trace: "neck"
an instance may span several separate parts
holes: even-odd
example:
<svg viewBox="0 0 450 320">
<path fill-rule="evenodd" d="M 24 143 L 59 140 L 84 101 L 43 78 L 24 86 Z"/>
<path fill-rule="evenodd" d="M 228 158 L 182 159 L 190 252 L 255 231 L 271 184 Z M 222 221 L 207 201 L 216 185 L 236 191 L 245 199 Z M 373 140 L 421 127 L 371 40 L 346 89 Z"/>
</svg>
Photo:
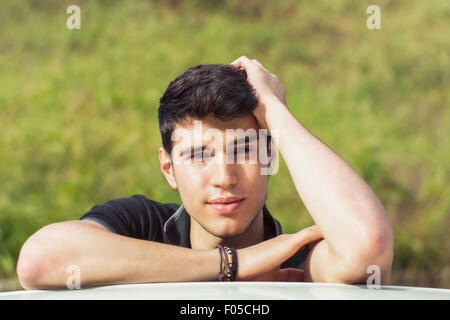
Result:
<svg viewBox="0 0 450 320">
<path fill-rule="evenodd" d="M 264 227 L 263 210 L 261 209 L 258 215 L 253 220 L 245 231 L 238 235 L 231 237 L 221 237 L 213 234 L 200 225 L 196 220 L 191 217 L 190 238 L 192 249 L 214 249 L 218 244 L 238 249 L 251 246 L 261 242 L 264 240 Z"/>
</svg>

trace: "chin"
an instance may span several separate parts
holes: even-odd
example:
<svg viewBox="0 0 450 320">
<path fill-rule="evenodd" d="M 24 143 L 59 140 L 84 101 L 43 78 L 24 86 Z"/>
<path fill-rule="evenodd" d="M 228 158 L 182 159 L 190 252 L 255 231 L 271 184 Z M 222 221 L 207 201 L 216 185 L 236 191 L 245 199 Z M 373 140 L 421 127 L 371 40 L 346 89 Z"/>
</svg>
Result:
<svg viewBox="0 0 450 320">
<path fill-rule="evenodd" d="M 240 224 L 239 222 L 234 220 L 235 221 L 229 222 L 230 221 L 220 223 L 213 228 L 215 232 L 211 232 L 216 236 L 224 239 L 227 238 L 233 238 L 242 235 L 246 230 L 248 226 L 246 225 L 244 226 L 242 222 Z"/>
</svg>

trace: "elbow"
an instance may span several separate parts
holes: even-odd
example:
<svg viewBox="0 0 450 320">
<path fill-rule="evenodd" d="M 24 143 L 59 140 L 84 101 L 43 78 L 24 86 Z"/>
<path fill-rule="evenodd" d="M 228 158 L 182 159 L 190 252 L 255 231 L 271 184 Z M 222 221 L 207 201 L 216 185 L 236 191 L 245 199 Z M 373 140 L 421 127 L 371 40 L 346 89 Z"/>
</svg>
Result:
<svg viewBox="0 0 450 320">
<path fill-rule="evenodd" d="M 381 284 L 388 284 L 390 280 L 390 276 L 394 253 L 394 233 L 392 225 L 389 223 L 378 225 L 379 226 L 374 226 L 365 232 L 363 239 L 360 244 L 359 250 L 357 250 L 357 256 L 356 261 L 358 261 L 359 269 L 361 273 L 361 277 L 359 283 L 365 283 L 371 271 L 375 268 L 380 271 Z"/>
<path fill-rule="evenodd" d="M 393 258 L 394 240 L 394 233 L 393 228 L 391 223 L 389 222 L 374 227 L 366 233 L 365 250 L 365 256 L 375 264 L 378 262 L 381 266 L 387 265 L 391 266 Z"/>
<path fill-rule="evenodd" d="M 22 287 L 27 290 L 39 288 L 39 281 L 42 275 L 42 264 L 39 260 L 39 250 L 37 250 L 36 245 L 33 241 L 29 239 L 23 246 L 20 252 L 19 257 L 17 263 L 16 271 L 18 279 Z"/>
<path fill-rule="evenodd" d="M 379 283 L 383 285 L 389 284 L 391 270 L 393 259 L 394 237 L 393 229 L 391 223 L 374 225 L 369 228 L 365 228 L 363 232 L 359 234 L 358 240 L 352 240 L 353 245 L 344 259 L 342 267 L 342 272 L 339 276 L 337 282 L 351 284 L 366 284 L 374 269 L 379 271 Z"/>
<path fill-rule="evenodd" d="M 59 261 L 56 257 L 60 251 L 56 250 L 59 236 L 56 224 L 52 224 L 44 227 L 28 238 L 21 248 L 18 259 L 16 269 L 16 273 L 19 281 L 22 287 L 26 290 L 47 288 L 51 282 L 53 270 L 57 269 Z"/>
</svg>

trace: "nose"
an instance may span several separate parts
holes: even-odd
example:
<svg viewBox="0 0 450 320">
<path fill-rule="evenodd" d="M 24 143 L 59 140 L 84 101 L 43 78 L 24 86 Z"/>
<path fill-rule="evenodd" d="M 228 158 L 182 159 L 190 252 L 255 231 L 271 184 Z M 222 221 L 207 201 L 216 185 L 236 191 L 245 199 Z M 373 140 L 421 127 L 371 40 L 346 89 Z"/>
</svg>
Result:
<svg viewBox="0 0 450 320">
<path fill-rule="evenodd" d="M 222 188 L 224 189 L 232 187 L 238 182 L 237 171 L 238 170 L 237 166 L 232 163 L 227 163 L 224 161 L 217 163 L 212 163 L 209 174 L 210 178 L 210 183 L 216 187 Z"/>
</svg>

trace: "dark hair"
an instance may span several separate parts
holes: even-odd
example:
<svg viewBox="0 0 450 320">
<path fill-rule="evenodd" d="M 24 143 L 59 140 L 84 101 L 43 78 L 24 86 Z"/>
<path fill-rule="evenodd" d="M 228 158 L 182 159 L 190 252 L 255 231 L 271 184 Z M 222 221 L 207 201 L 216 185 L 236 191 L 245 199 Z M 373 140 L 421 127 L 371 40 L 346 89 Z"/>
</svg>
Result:
<svg viewBox="0 0 450 320">
<path fill-rule="evenodd" d="M 171 138 L 175 125 L 178 121 L 187 117 L 198 120 L 203 119 L 211 114 L 223 121 L 227 121 L 236 118 L 251 114 L 256 107 L 258 102 L 252 87 L 247 81 L 246 71 L 233 68 L 229 65 L 215 64 L 206 64 L 192 67 L 179 76 L 171 82 L 160 100 L 160 105 L 158 111 L 159 127 L 162 139 L 162 143 L 165 150 L 171 155 L 172 149 L 172 143 Z"/>
</svg>

